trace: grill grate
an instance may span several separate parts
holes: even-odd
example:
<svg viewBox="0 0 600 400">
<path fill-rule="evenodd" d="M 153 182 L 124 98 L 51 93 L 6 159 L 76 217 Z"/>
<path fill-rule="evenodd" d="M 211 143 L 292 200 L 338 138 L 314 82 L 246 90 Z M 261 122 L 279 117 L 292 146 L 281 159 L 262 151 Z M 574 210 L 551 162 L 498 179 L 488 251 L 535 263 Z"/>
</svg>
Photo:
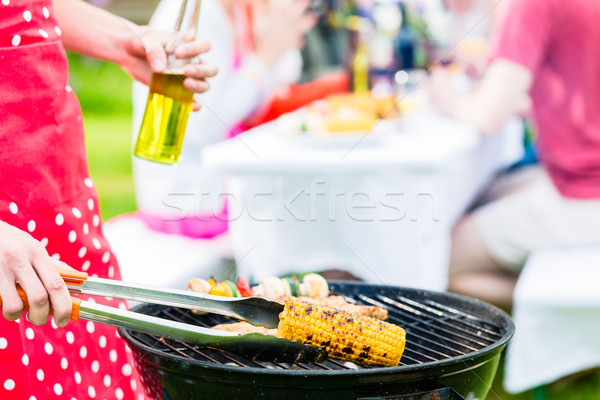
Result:
<svg viewBox="0 0 600 400">
<path fill-rule="evenodd" d="M 464 310 L 460 310 L 425 297 L 417 300 L 393 293 L 373 293 L 372 297 L 361 294 L 344 296 L 348 302 L 378 306 L 387 309 L 389 322 L 403 327 L 407 333 L 406 347 L 399 366 L 409 366 L 445 360 L 469 354 L 485 348 L 498 342 L 506 332 L 503 327 Z M 251 360 L 226 352 L 136 332 L 129 332 L 136 340 L 162 353 L 174 355 L 201 362 L 234 367 L 286 370 L 315 370 L 319 371 L 340 370 L 357 370 L 375 368 L 332 359 L 316 364 L 298 364 L 276 363 Z M 193 314 L 190 310 L 171 307 L 161 307 L 155 316 L 205 327 L 209 327 L 231 320 L 218 315 L 208 314 L 200 316 Z"/>
</svg>

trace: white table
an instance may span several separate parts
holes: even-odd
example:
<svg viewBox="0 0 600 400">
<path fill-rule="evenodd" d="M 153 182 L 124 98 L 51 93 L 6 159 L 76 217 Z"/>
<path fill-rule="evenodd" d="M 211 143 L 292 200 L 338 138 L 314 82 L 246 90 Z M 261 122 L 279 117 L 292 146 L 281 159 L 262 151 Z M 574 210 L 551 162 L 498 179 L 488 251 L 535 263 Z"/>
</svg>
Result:
<svg viewBox="0 0 600 400">
<path fill-rule="evenodd" d="M 389 133 L 366 136 L 321 139 L 283 134 L 277 121 L 259 127 L 231 140 L 207 146 L 202 156 L 207 169 L 226 175 L 228 204 L 230 212 L 230 232 L 239 275 L 256 281 L 264 276 L 330 268 L 343 268 L 367 281 L 442 290 L 446 288 L 446 271 L 451 227 L 498 170 L 517 160 L 522 154 L 520 121 L 511 121 L 499 136 L 483 139 L 474 131 L 427 108 L 405 119 Z"/>
</svg>

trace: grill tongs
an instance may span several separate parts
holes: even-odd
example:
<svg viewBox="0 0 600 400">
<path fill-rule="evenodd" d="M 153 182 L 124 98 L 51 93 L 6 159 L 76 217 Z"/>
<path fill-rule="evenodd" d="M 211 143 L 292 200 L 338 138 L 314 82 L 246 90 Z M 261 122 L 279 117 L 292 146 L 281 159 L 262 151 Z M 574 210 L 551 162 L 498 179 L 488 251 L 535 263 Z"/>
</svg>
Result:
<svg viewBox="0 0 600 400">
<path fill-rule="evenodd" d="M 323 362 L 327 357 L 326 352 L 319 348 L 275 336 L 256 333 L 241 334 L 216 330 L 98 304 L 72 297 L 73 309 L 70 320 L 84 319 L 161 337 L 223 350 L 236 354 L 251 360 L 296 363 Z M 279 321 L 278 315 L 284 309 L 282 304 L 257 297 L 233 298 L 199 293 L 185 290 L 169 289 L 94 277 L 89 277 L 87 273 L 58 268 L 71 294 L 82 294 L 102 296 L 185 308 L 234 317 L 256 325 L 268 328 L 276 328 Z M 22 299 L 27 304 L 25 292 L 18 288 Z"/>
</svg>

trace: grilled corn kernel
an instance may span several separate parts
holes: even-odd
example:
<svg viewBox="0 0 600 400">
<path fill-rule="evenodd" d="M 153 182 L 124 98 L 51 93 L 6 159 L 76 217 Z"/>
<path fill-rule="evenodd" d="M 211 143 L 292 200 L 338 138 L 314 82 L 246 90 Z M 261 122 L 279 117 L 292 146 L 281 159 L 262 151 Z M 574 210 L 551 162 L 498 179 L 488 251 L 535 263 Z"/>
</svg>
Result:
<svg viewBox="0 0 600 400">
<path fill-rule="evenodd" d="M 405 347 L 405 330 L 395 325 L 369 317 L 352 314 L 336 309 L 294 300 L 288 300 L 279 316 L 280 320 L 278 327 L 277 336 L 324 348 L 330 357 L 351 361 L 361 364 L 380 366 L 396 366 L 399 362 Z"/>
</svg>

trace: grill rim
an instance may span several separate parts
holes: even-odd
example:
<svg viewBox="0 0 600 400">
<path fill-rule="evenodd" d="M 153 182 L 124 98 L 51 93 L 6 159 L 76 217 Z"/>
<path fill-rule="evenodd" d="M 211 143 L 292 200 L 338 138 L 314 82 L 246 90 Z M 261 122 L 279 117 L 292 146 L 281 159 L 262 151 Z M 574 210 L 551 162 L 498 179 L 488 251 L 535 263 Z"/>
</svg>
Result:
<svg viewBox="0 0 600 400">
<path fill-rule="evenodd" d="M 504 329 L 504 334 L 493 343 L 475 351 L 461 355 L 439 360 L 407 365 L 400 365 L 392 367 L 373 367 L 354 369 L 334 369 L 330 370 L 302 369 L 270 369 L 265 367 L 243 366 L 233 366 L 184 357 L 173 353 L 161 351 L 155 347 L 151 347 L 132 336 L 132 332 L 119 327 L 119 333 L 133 350 L 144 351 L 147 363 L 155 357 L 165 358 L 195 367 L 208 368 L 230 372 L 279 376 L 283 374 L 287 376 L 308 376 L 312 375 L 329 376 L 338 376 L 343 375 L 365 377 L 372 375 L 383 375 L 413 372 L 423 374 L 423 372 L 431 371 L 433 375 L 439 376 L 440 368 L 466 362 L 471 365 L 479 358 L 491 359 L 504 348 L 513 336 L 515 331 L 514 322 L 506 312 L 492 305 L 477 299 L 452 293 L 398 286 L 378 285 L 360 282 L 331 281 L 330 286 L 332 291 L 344 290 L 337 287 L 352 288 L 361 292 L 365 290 L 373 292 L 380 290 L 393 291 L 397 296 L 397 292 L 408 292 L 418 296 L 421 301 L 428 298 L 440 296 L 444 298 L 443 305 L 459 309 L 455 304 L 470 305 L 482 312 L 487 312 L 494 317 L 492 322 Z M 135 311 L 148 306 L 148 303 L 135 306 L 131 311 Z M 349 289 L 344 291 L 346 296 L 352 296 Z M 164 365 L 151 361 L 157 366 L 164 369 Z M 407 332 L 407 340 L 411 339 Z"/>
</svg>

